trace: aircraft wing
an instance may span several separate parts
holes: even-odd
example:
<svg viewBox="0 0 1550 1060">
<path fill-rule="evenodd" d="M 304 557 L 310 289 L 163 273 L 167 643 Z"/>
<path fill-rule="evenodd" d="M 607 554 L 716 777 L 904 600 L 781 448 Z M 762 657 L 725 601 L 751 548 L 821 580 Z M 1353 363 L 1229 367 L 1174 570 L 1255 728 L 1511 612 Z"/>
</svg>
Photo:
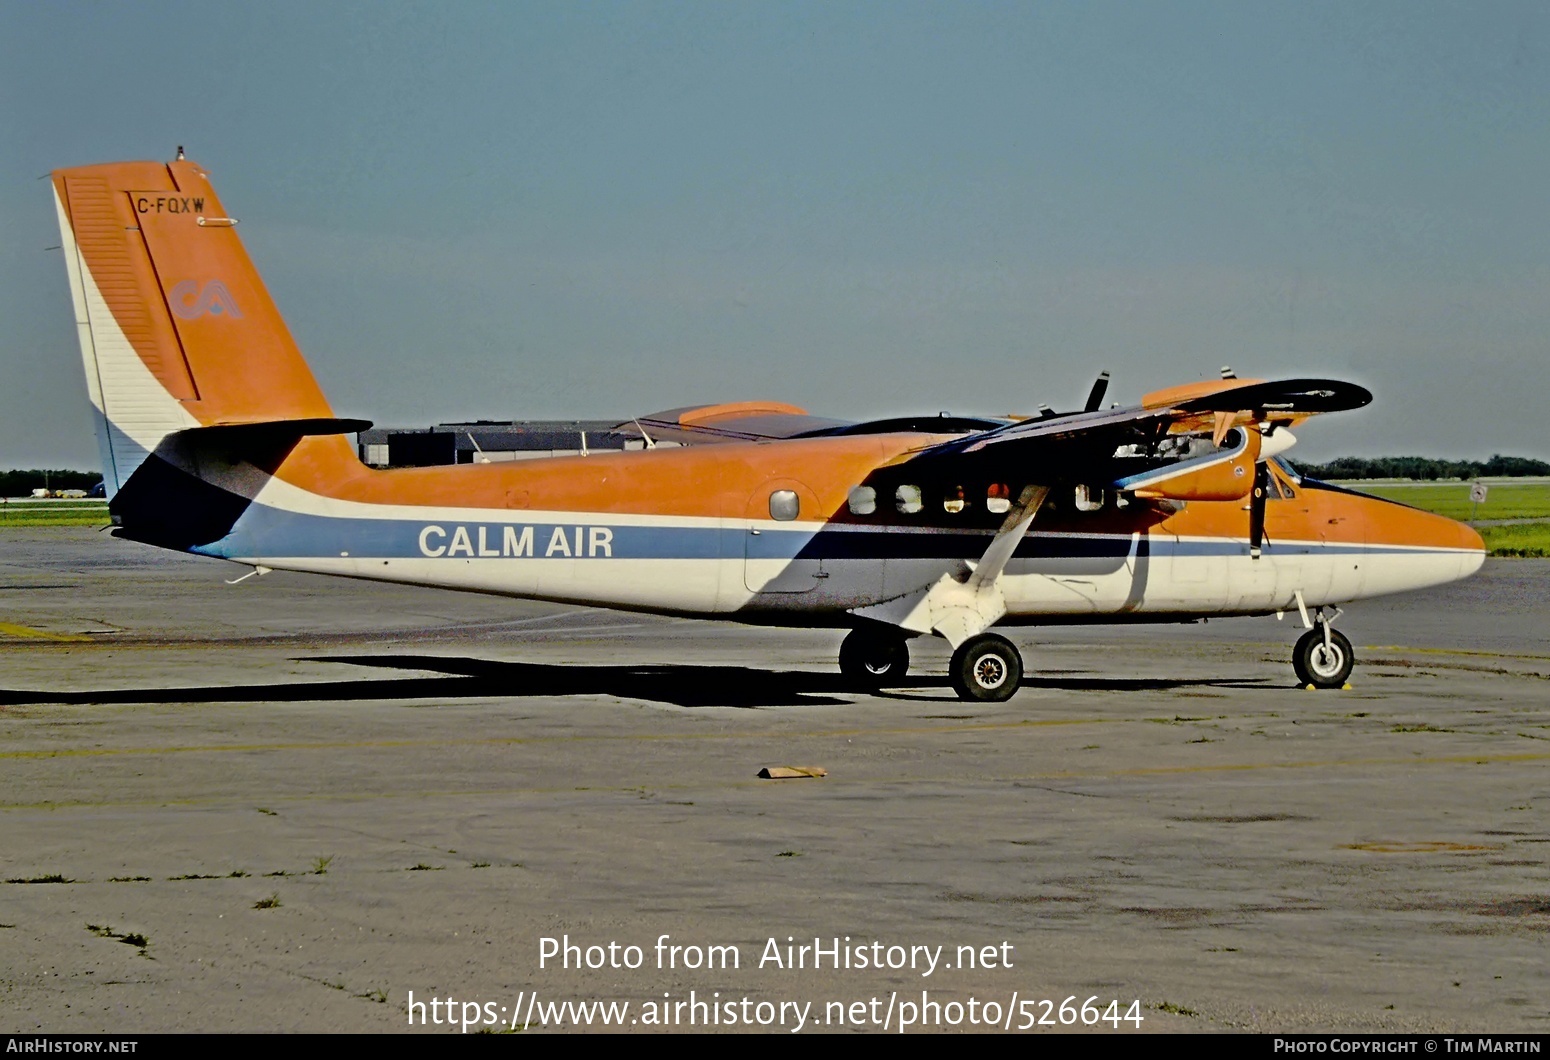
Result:
<svg viewBox="0 0 1550 1060">
<path fill-rule="evenodd" d="M 654 441 L 670 441 L 682 444 L 699 444 L 780 439 L 824 433 L 849 426 L 849 422 L 811 415 L 804 409 L 784 403 L 751 401 L 686 407 L 647 414 L 621 424 L 615 429 L 627 433 L 639 433 Z"/>
<path fill-rule="evenodd" d="M 1250 464 L 1290 444 L 1290 433 L 1274 443 L 1277 433 L 1313 415 L 1362 407 L 1372 401 L 1370 392 L 1356 384 L 1324 379 L 1299 379 L 1271 382 L 1232 379 L 1179 387 L 1145 396 L 1141 405 L 1029 419 L 927 446 L 914 454 L 910 461 L 975 470 L 997 477 L 1049 485 L 1072 484 L 1129 489 L 1157 487 L 1168 480 L 1248 456 Z"/>
</svg>

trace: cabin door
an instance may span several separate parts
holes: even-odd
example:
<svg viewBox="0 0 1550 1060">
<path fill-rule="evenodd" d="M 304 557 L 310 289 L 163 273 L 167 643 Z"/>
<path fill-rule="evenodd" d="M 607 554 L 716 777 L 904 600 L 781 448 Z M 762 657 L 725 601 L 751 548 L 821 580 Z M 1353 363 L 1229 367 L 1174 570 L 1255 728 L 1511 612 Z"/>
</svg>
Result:
<svg viewBox="0 0 1550 1060">
<path fill-rule="evenodd" d="M 827 515 L 818 510 L 817 499 L 809 488 L 794 478 L 776 478 L 768 481 L 753 491 L 746 506 L 744 530 L 745 559 L 744 580 L 746 589 L 760 593 L 807 593 L 818 587 L 826 578 L 821 559 L 810 555 L 816 531 Z"/>
</svg>

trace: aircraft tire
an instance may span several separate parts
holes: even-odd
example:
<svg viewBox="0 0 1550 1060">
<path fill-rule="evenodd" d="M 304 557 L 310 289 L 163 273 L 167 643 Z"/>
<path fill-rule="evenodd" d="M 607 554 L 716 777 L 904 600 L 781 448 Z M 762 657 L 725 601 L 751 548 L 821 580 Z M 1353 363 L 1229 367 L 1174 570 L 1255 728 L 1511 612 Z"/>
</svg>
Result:
<svg viewBox="0 0 1550 1060">
<path fill-rule="evenodd" d="M 986 633 L 966 640 L 953 654 L 949 669 L 950 681 L 959 698 L 967 701 L 1000 702 L 1010 699 L 1018 689 L 1023 675 L 1023 662 L 1017 648 L 1009 641 L 999 635 Z"/>
<path fill-rule="evenodd" d="M 900 682 L 907 672 L 909 665 L 909 652 L 905 638 L 888 630 L 859 627 L 847 634 L 839 650 L 839 664 L 842 674 L 853 684 L 864 689 L 875 689 Z"/>
<path fill-rule="evenodd" d="M 1330 630 L 1329 644 L 1326 649 L 1323 627 L 1317 626 L 1300 637 L 1294 648 L 1292 661 L 1299 683 L 1304 686 L 1311 685 L 1317 688 L 1342 688 L 1346 683 L 1354 667 L 1355 657 L 1350 641 L 1340 631 Z"/>
</svg>

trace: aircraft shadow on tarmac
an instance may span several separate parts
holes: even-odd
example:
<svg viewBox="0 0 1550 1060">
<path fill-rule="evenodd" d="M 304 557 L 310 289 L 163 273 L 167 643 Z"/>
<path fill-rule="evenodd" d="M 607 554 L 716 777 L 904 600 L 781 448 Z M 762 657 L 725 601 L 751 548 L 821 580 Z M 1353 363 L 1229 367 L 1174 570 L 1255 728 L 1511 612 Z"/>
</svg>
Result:
<svg viewBox="0 0 1550 1060">
<path fill-rule="evenodd" d="M 63 692 L 0 689 L 0 706 L 53 704 L 74 705 L 364 701 L 449 700 L 606 695 L 686 707 L 718 706 L 744 708 L 848 704 L 861 694 L 839 673 L 767 670 L 737 666 L 685 665 L 555 665 L 440 656 L 386 654 L 382 655 L 305 657 L 295 660 L 438 673 L 448 676 L 220 686 Z M 1103 692 L 1163 691 L 1197 687 L 1259 689 L 1276 685 L 1262 680 L 1153 679 L 1067 676 L 1024 676 L 1023 688 Z M 916 690 L 948 687 L 945 676 L 909 677 L 907 689 L 886 689 L 872 694 L 882 698 L 916 701 L 940 697 L 911 694 Z"/>
</svg>

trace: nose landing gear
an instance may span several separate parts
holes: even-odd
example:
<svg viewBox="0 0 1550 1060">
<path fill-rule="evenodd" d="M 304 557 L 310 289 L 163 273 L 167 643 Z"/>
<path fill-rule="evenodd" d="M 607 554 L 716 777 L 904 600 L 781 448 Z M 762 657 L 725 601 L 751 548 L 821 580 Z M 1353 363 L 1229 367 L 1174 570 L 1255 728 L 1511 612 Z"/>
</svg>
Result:
<svg viewBox="0 0 1550 1060">
<path fill-rule="evenodd" d="M 1344 687 L 1350 676 L 1355 662 L 1353 649 L 1347 637 L 1329 627 L 1321 617 L 1314 629 L 1308 631 L 1296 642 L 1292 657 L 1293 667 L 1300 684 L 1323 689 Z"/>
<path fill-rule="evenodd" d="M 1347 637 L 1332 628 L 1333 622 L 1343 612 L 1337 607 L 1331 615 L 1325 615 L 1323 606 L 1319 606 L 1311 617 L 1300 590 L 1294 596 L 1302 620 L 1307 630 L 1295 644 L 1292 659 L 1294 671 L 1301 686 L 1324 689 L 1345 687 L 1354 667 L 1355 658 L 1351 643 Z"/>
</svg>

